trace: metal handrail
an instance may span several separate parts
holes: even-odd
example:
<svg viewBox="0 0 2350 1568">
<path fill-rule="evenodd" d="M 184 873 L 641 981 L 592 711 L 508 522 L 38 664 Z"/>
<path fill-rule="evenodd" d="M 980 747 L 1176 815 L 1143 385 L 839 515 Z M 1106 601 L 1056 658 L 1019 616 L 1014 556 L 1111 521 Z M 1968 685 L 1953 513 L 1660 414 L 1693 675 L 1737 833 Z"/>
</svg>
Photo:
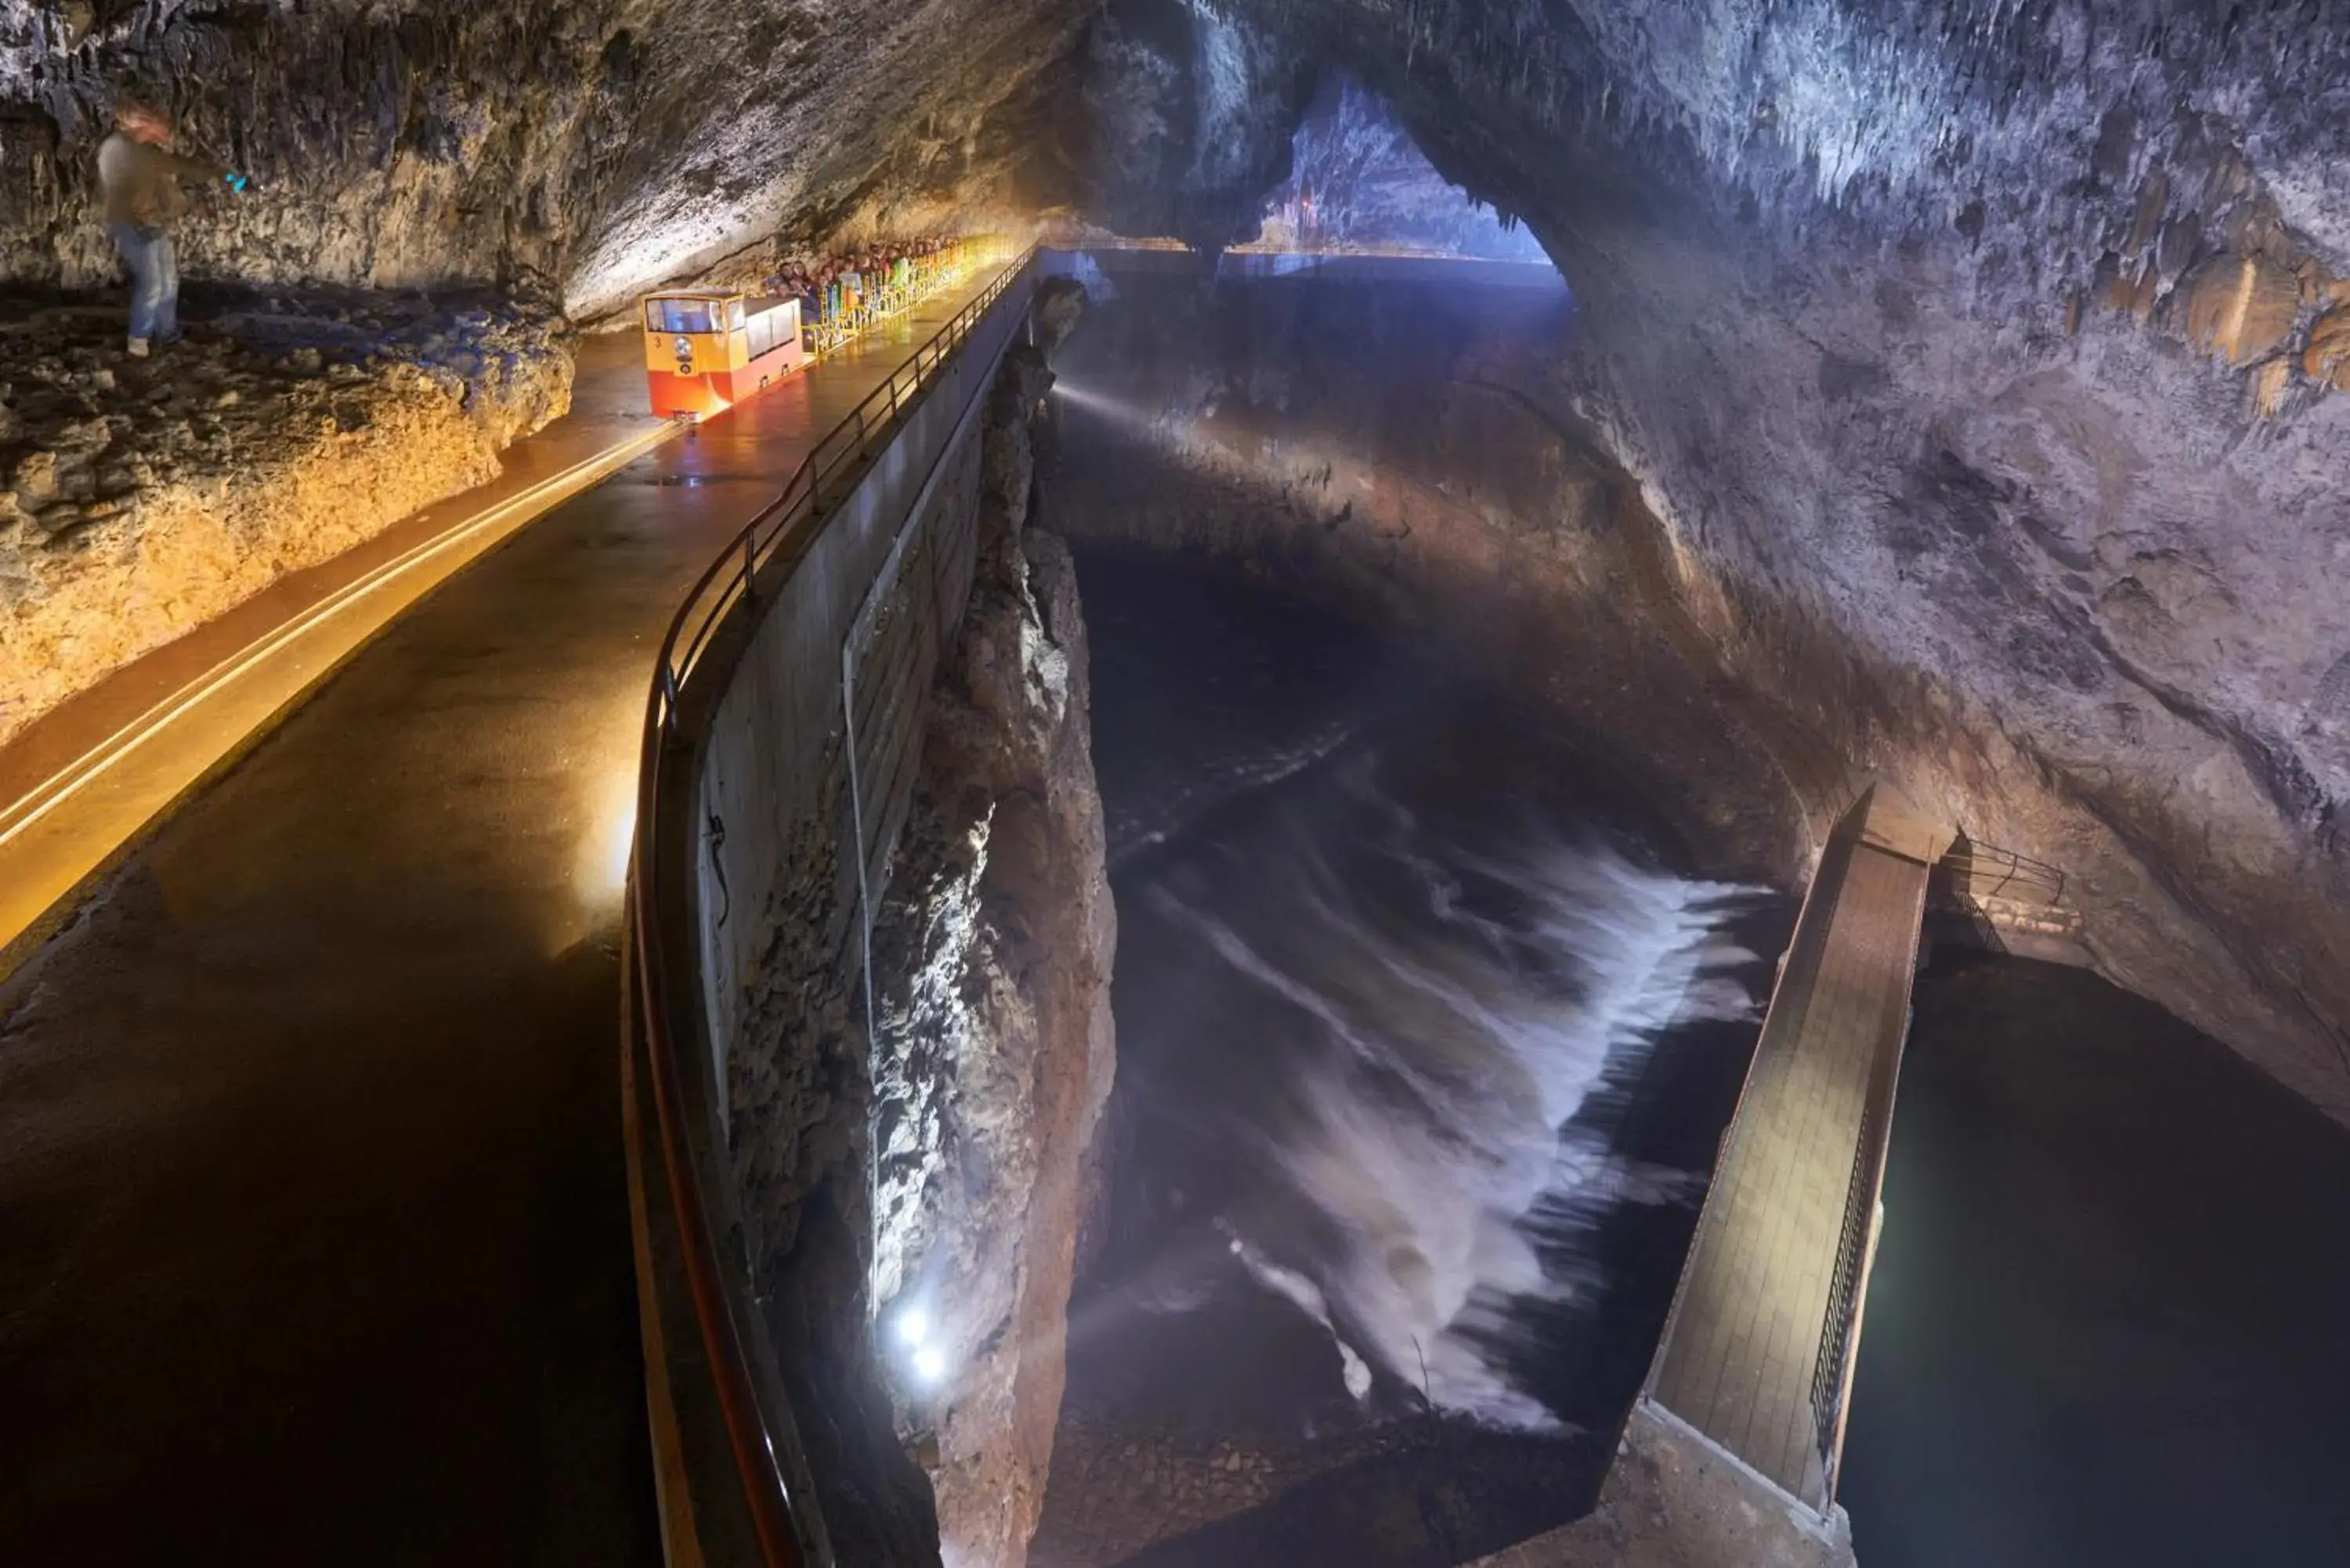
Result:
<svg viewBox="0 0 2350 1568">
<path fill-rule="evenodd" d="M 1823 1458 L 1825 1501 L 1832 1503 L 1840 1456 L 1860 1289 L 1876 1220 L 1874 1193 L 1882 1178 L 1884 1116 L 1878 1104 L 1879 1089 L 1873 1072 L 1848 1180 L 1820 1343 L 1816 1350 L 1811 1395 L 1818 1448 Z"/>
<path fill-rule="evenodd" d="M 1978 898 L 2001 897 L 2011 888 L 2044 891 L 2047 903 L 2062 903 L 2068 880 L 2064 869 L 2000 846 L 1962 839 L 1963 847 L 1955 846 L 1939 861 L 1939 867 L 1969 879 L 1970 891 Z M 1986 871 L 1998 872 L 1999 878 L 1988 890 L 1971 888 L 1976 877 Z"/>
<path fill-rule="evenodd" d="M 898 413 L 943 366 L 1035 257 L 1033 245 L 1000 271 L 983 289 L 818 441 L 778 493 L 713 559 L 685 594 L 660 642 L 642 725 L 638 799 L 625 916 L 662 1160 L 697 1326 L 715 1385 L 721 1413 L 764 1563 L 771 1568 L 798 1568 L 802 1562 L 779 1450 L 789 1441 L 760 1406 L 743 1334 L 729 1310 L 710 1212 L 691 1151 L 678 1051 L 668 1023 L 674 1002 L 657 940 L 654 899 L 660 882 L 657 826 L 681 692 L 724 618 L 736 603 L 755 597 L 758 573 L 782 560 L 786 572 L 806 555 L 827 495 L 840 493 L 835 481 L 886 443 Z"/>
<path fill-rule="evenodd" d="M 680 691 L 721 619 L 736 600 L 747 595 L 757 571 L 797 535 L 796 524 L 821 506 L 827 483 L 881 443 L 875 439 L 1024 269 L 1035 253 L 1033 246 L 1006 267 L 951 321 L 892 372 L 817 442 L 775 498 L 749 523 L 691 587 L 662 645 L 654 691 L 654 708 L 664 724 L 674 720 L 674 704 L 664 700 L 664 691 Z M 678 633 L 694 607 L 715 586 L 718 595 L 696 622 L 681 652 Z"/>
</svg>

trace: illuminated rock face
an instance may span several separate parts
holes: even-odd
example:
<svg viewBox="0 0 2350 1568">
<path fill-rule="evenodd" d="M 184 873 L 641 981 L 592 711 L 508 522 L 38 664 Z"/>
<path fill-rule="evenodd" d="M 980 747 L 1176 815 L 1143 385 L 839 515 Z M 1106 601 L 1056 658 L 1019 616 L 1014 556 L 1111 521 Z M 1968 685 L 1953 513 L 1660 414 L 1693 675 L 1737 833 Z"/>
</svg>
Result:
<svg viewBox="0 0 2350 1568">
<path fill-rule="evenodd" d="M 2350 35 L 2269 14 L 2222 20 L 2173 6 L 2068 3 L 2038 12 L 1829 0 L 1604 7 L 1434 0 L 1407 8 L 1333 0 L 1234 0 L 1224 7 L 1305 57 L 1342 66 L 1393 101 L 1440 172 L 1530 223 L 1575 287 L 1581 324 L 1558 388 L 1633 478 L 1662 528 L 1683 609 L 1743 679 L 1775 695 L 1856 770 L 1882 770 L 1981 836 L 2074 868 L 2103 964 L 2340 1116 L 2350 1116 L 2350 878 L 2336 816 L 2350 794 L 2350 724 L 2334 672 L 2350 651 L 2350 512 L 2337 481 L 2350 437 L 2335 307 L 2350 262 L 2350 169 L 2334 151 L 2350 86 Z"/>
<path fill-rule="evenodd" d="M 886 982 L 877 1069 L 886 1127 L 878 1223 L 885 1334 L 902 1359 L 893 1371 L 935 1498 L 944 1562 L 1017 1568 L 1039 1521 L 1059 1418 L 1076 1245 L 1092 1194 L 1096 1134 L 1114 1072 L 1108 988 L 1115 926 L 1088 739 L 1087 650 L 1072 564 L 1057 539 L 999 536 L 967 617 L 958 666 L 941 688 L 904 858 L 907 885 L 879 937 Z"/>
<path fill-rule="evenodd" d="M 1309 101 L 1312 72 L 1307 63 L 1282 42 L 1213 6 L 1193 6 L 1181 0 L 1111 0 L 1087 32 L 1077 64 L 1078 92 L 1058 121 L 1053 151 L 1087 216 L 1118 233 L 1142 237 L 1174 237 L 1208 251 L 1255 238 L 1266 193 L 1289 172 L 1291 138 Z"/>
<path fill-rule="evenodd" d="M 1492 211 L 1439 175 L 1382 100 L 1341 75 L 1325 85 L 1293 140 L 1292 173 L 1272 195 L 1262 242 L 1270 248 L 1293 251 L 1402 250 L 1545 265 L 1549 262 L 1538 241 L 1522 227 L 1506 227 Z"/>
<path fill-rule="evenodd" d="M 0 339 L 14 357 L 0 373 L 0 743 L 116 668 L 219 616 L 285 575 L 328 560 L 423 506 L 496 475 L 504 448 L 568 409 L 574 365 L 553 321 L 495 301 L 323 296 L 307 316 L 274 313 L 249 300 L 233 339 L 209 335 L 142 362 L 120 355 L 120 317 L 62 310 L 31 311 Z"/>
<path fill-rule="evenodd" d="M 116 266 L 95 202 L 95 147 L 107 130 L 114 80 L 161 99 L 174 111 L 184 144 L 245 170 L 262 183 L 258 194 L 208 199 L 182 228 L 182 266 L 192 272 L 397 286 L 458 281 L 539 286 L 558 294 L 574 314 L 601 314 L 660 278 L 704 267 L 775 233 L 824 233 L 846 223 L 923 225 L 941 197 L 967 205 L 997 191 L 1026 147 L 1024 88 L 1067 49 L 1086 8 L 1068 0 L 526 0 L 487 5 L 343 0 L 225 8 L 194 0 L 137 6 L 0 1 L 0 275 L 78 285 L 107 281 Z"/>
<path fill-rule="evenodd" d="M 1074 567 L 1060 540 L 1025 528 L 1033 479 L 1030 414 L 1050 380 L 1040 357 L 1024 348 L 1007 367 L 988 410 L 977 569 L 954 654 L 936 683 L 914 803 L 876 939 L 879 1010 L 874 1287 L 904 1433 L 932 1481 L 942 1559 L 951 1568 L 1018 1568 L 1039 1522 L 1058 1427 L 1076 1250 L 1096 1188 L 1096 1138 L 1115 1068 L 1108 989 L 1117 923 L 1107 880 L 1102 807 L 1091 760 L 1089 655 Z M 1048 341 L 1081 302 L 1056 287 L 1039 314 Z"/>
<path fill-rule="evenodd" d="M 730 1137 L 773 1339 L 837 1561 L 884 1568 L 1019 1568 L 1038 1520 L 1057 1426 L 1075 1251 L 1093 1191 L 1094 1137 L 1114 1070 L 1107 990 L 1115 925 L 1090 746 L 1088 654 L 1072 566 L 1058 541 L 1025 529 L 1032 473 L 1027 423 L 1048 379 L 1037 348 L 1014 348 L 984 415 L 973 587 L 927 698 L 910 808 L 876 909 L 870 1049 L 855 918 L 834 869 L 835 822 L 812 817 L 777 903 L 761 915 L 765 950 L 745 992 L 752 1023 L 729 1064 Z M 1039 339 L 1049 344 L 1076 302 L 1057 286 L 1040 292 Z M 928 613 L 931 578 L 921 576 L 889 614 Z"/>
</svg>

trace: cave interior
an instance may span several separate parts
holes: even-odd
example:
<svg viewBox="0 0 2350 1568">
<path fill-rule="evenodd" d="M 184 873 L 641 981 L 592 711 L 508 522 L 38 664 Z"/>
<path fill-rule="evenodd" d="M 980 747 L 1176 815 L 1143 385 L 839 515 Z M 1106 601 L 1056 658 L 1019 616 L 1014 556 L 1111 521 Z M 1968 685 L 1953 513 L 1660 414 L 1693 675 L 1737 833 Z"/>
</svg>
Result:
<svg viewBox="0 0 2350 1568">
<path fill-rule="evenodd" d="M 1451 550 L 1441 529 L 1379 558 L 1308 562 L 1389 626 L 1507 638 L 1513 667 L 1575 660 L 1576 627 L 1619 626 L 1738 732 L 1658 744 L 1681 805 L 1735 842 L 1706 872 L 1798 889 L 1815 841 L 1862 784 L 1882 779 L 1974 839 L 2063 872 L 2075 962 L 2146 1004 L 2147 1072 L 2176 1072 L 2172 1029 L 2217 1043 L 2314 1117 L 2350 1124 L 2350 15 L 2326 0 L 0 0 L 0 300 L 24 323 L 107 316 L 119 286 L 94 162 L 119 97 L 159 103 L 186 146 L 251 177 L 249 190 L 204 193 L 177 235 L 195 306 L 263 321 L 331 317 L 390 358 L 411 315 L 420 373 L 551 361 L 666 285 L 755 282 L 790 257 L 942 232 L 1034 234 L 1064 248 L 1175 242 L 1176 273 L 1134 285 L 1070 346 L 1072 398 L 1118 381 L 1110 358 L 1162 357 L 1116 387 L 1133 433 L 1182 429 L 1256 456 L 1290 523 L 1316 460 L 1419 484 L 1430 516 L 1482 514 L 1491 530 Z M 1448 317 L 1442 295 L 1354 323 L 1204 281 L 1257 244 L 1482 256 L 1556 268 L 1556 305 Z M 88 348 L 72 376 L 0 366 L 0 606 L 30 601 L 70 534 L 48 509 L 57 431 L 111 417 Z M 1336 340 L 1355 332 L 1401 373 L 1351 404 Z M 1099 462 L 1039 504 L 1047 522 L 1118 504 Z M 1249 536 L 1196 537 L 1144 517 L 1136 533 L 1245 556 Z M 1991 1541 L 1973 1562 L 2105 1561 Z M 157 446 L 179 440 L 168 408 L 137 428 Z M 1256 377 L 1232 372 L 1231 333 L 1246 329 Z M 1586 727 L 1635 722 L 1593 694 Z"/>
</svg>

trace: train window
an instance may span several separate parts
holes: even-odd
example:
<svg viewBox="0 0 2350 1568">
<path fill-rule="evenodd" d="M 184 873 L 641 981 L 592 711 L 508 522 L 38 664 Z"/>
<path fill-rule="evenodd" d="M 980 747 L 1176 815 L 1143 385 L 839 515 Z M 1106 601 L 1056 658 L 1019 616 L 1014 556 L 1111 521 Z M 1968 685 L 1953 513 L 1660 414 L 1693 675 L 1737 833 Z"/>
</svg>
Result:
<svg viewBox="0 0 2350 1568">
<path fill-rule="evenodd" d="M 652 331 L 670 334 L 707 334 L 716 329 L 712 324 L 712 302 L 695 299 L 660 298 L 648 301 L 648 327 Z"/>
<path fill-rule="evenodd" d="M 737 298 L 729 302 L 730 324 L 733 329 L 741 330 L 745 327 L 745 307 L 743 299 Z"/>
</svg>

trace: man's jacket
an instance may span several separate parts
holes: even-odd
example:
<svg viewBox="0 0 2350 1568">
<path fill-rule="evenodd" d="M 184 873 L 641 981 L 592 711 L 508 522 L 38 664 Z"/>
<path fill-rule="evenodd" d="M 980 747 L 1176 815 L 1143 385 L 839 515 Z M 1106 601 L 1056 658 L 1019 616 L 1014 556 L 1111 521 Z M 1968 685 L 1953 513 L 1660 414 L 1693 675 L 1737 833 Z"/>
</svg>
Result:
<svg viewBox="0 0 2350 1568">
<path fill-rule="evenodd" d="M 206 161 L 181 156 L 156 146 L 138 140 L 119 130 L 106 138 L 99 150 L 99 163 L 107 221 L 161 229 L 184 210 L 188 202 L 179 183 L 182 178 L 207 181 L 222 177 L 223 171 Z"/>
</svg>

